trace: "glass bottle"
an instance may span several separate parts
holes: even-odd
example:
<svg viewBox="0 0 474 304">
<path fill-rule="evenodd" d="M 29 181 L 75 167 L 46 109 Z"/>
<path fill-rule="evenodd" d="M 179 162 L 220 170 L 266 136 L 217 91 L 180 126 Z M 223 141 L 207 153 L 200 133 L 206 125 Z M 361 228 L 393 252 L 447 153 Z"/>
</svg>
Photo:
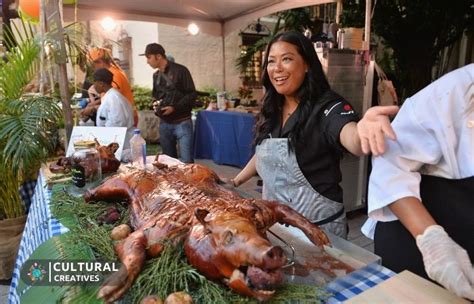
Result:
<svg viewBox="0 0 474 304">
<path fill-rule="evenodd" d="M 79 141 L 74 144 L 75 151 L 72 155 L 72 182 L 76 189 L 80 192 L 84 191 L 98 184 L 102 178 L 101 163 L 99 152 L 95 148 L 95 141 Z"/>
</svg>

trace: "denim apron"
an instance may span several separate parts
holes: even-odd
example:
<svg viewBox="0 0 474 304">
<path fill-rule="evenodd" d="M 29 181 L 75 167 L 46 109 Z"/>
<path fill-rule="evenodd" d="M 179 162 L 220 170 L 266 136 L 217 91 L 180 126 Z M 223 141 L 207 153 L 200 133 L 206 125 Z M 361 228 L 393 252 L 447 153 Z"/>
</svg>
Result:
<svg viewBox="0 0 474 304">
<path fill-rule="evenodd" d="M 262 198 L 268 200 L 275 200 L 291 207 L 304 216 L 311 222 L 319 225 L 323 228 L 346 239 L 347 233 L 346 217 L 342 203 L 338 203 L 323 196 L 316 191 L 314 189 L 304 176 L 299 167 L 294 151 L 290 152 L 288 138 L 269 138 L 262 141 L 262 143 L 256 147 L 256 168 L 259 175 L 264 182 L 263 189 Z"/>
</svg>

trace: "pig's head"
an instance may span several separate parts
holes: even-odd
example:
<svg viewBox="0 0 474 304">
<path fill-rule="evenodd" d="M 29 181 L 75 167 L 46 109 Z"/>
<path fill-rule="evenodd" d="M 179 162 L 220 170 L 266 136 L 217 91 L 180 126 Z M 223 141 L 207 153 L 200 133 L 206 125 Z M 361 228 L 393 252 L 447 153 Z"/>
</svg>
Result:
<svg viewBox="0 0 474 304">
<path fill-rule="evenodd" d="M 196 209 L 195 214 L 198 222 L 191 230 L 186 240 L 185 251 L 189 261 L 195 268 L 209 278 L 216 280 L 221 280 L 232 289 L 241 294 L 257 298 L 259 300 L 267 300 L 272 296 L 277 286 L 282 282 L 283 276 L 280 268 L 286 264 L 287 260 L 285 253 L 280 247 L 272 245 L 265 237 L 261 235 L 252 219 L 239 214 L 224 211 L 216 214 L 211 214 L 205 209 Z"/>
</svg>

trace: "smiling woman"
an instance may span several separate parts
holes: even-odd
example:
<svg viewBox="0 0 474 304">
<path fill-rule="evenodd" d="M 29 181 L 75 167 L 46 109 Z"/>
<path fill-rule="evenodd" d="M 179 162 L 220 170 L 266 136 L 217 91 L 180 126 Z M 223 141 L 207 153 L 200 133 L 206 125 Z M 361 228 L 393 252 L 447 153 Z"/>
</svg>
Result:
<svg viewBox="0 0 474 304">
<path fill-rule="evenodd" d="M 312 222 L 320 225 L 344 238 L 347 233 L 345 213 L 342 202 L 341 175 L 339 163 L 345 151 L 358 155 L 369 152 L 368 146 L 375 155 L 384 151 L 383 134 L 393 137 L 387 115 L 397 112 L 397 107 L 377 108 L 370 109 L 357 126 L 358 117 L 349 102 L 331 90 L 311 41 L 299 32 L 286 32 L 277 35 L 269 43 L 265 53 L 263 83 L 266 92 L 263 98 L 263 106 L 256 127 L 256 153 L 244 169 L 233 180 L 234 185 L 241 185 L 257 172 L 264 182 L 263 199 L 276 200 L 293 208 Z M 372 143 L 366 142 L 367 146 L 362 146 L 366 138 L 372 138 Z M 358 132 L 369 128 L 371 132 Z"/>
</svg>

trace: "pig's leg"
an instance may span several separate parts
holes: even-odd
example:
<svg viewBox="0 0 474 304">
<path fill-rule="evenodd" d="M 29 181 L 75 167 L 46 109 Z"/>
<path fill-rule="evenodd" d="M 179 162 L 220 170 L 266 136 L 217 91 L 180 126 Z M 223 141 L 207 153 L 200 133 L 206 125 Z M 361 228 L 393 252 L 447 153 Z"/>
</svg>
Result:
<svg viewBox="0 0 474 304">
<path fill-rule="evenodd" d="M 128 183 L 119 177 L 112 177 L 99 186 L 93 189 L 91 189 L 85 192 L 84 196 L 85 202 L 96 201 L 111 201 L 109 202 L 125 201 L 130 202 L 132 197 L 132 191 L 129 186 Z"/>
<path fill-rule="evenodd" d="M 123 265 L 122 266 L 119 271 L 113 274 L 109 277 L 107 279 L 101 287 L 98 293 L 97 297 L 103 299 L 106 303 L 115 301 L 121 297 L 130 287 L 140 272 L 144 264 L 146 257 L 146 248 L 147 242 L 143 231 L 139 230 L 133 233 L 122 242 L 116 245 L 115 249 Z"/>
<path fill-rule="evenodd" d="M 329 239 L 325 233 L 316 225 L 310 222 L 303 216 L 290 207 L 276 202 L 267 202 L 269 201 L 263 203 L 272 210 L 275 216 L 277 221 L 282 224 L 287 224 L 297 228 L 304 232 L 307 237 L 316 245 L 321 247 L 324 245 L 329 245 L 330 243 Z"/>
</svg>

